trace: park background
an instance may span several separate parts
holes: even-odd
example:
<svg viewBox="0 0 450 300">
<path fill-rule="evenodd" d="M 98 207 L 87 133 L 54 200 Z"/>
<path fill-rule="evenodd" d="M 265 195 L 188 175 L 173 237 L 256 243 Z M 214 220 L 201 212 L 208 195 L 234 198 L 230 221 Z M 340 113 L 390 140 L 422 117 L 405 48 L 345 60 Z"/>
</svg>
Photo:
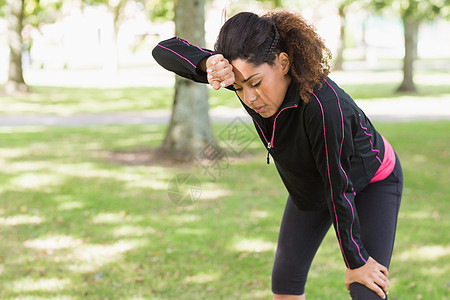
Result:
<svg viewBox="0 0 450 300">
<path fill-rule="evenodd" d="M 201 114 L 200 128 L 210 128 L 211 134 L 197 143 L 187 130 L 178 137 L 181 146 L 196 144 L 190 153 L 173 152 L 177 139 L 171 119 L 177 110 L 173 107 L 175 76 L 157 65 L 150 54 L 158 41 L 174 36 L 175 28 L 185 38 L 200 27 L 191 20 L 204 21 L 205 32 L 201 32 L 198 43 L 211 49 L 224 18 L 224 7 L 229 16 L 244 9 L 260 13 L 278 7 L 299 12 L 316 27 L 335 57 L 343 56 L 341 68 L 335 59 L 336 68 L 330 75 L 364 108 L 377 127 L 391 141 L 404 164 L 405 186 L 391 271 L 391 299 L 449 299 L 449 261 L 450 6 L 448 1 L 178 1 L 178 15 L 174 14 L 174 1 L 91 1 L 0 0 L 0 299 L 270 299 L 270 274 L 286 193 L 273 165 L 266 166 L 266 151 L 232 93 L 208 89 L 209 98 L 195 99 L 209 103 L 209 110 L 196 110 L 185 91 L 177 102 L 187 106 L 182 109 L 189 116 Z M 306 288 L 309 299 L 348 299 L 344 284 L 345 267 L 332 229 L 328 234 L 314 261 Z M 405 21 L 417 24 L 417 50 L 413 51 L 414 90 L 397 92 L 404 77 Z M 187 120 L 177 117 L 179 129 L 199 131 Z M 17 5 L 23 13 L 17 47 Z M 194 2 L 199 9 L 197 12 L 188 11 Z M 203 16 L 193 17 L 192 13 L 204 12 Z M 342 23 L 346 34 L 340 38 Z M 15 60 L 20 52 L 20 65 Z"/>
</svg>

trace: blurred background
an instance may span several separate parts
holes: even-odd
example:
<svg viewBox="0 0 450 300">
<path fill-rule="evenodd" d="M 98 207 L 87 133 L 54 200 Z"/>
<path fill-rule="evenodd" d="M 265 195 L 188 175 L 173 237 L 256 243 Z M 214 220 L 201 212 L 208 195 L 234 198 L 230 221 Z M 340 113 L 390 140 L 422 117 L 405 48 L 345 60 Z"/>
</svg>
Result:
<svg viewBox="0 0 450 300">
<path fill-rule="evenodd" d="M 19 55 L 25 80 L 28 85 L 79 85 L 84 86 L 125 85 L 155 85 L 156 79 L 151 75 L 156 70 L 151 55 L 151 50 L 158 41 L 173 36 L 175 32 L 173 1 L 153 0 L 142 1 L 110 0 L 63 1 L 51 0 L 10 0 L 1 0 L 0 34 L 0 83 L 7 83 L 9 68 L 19 68 Z M 405 57 L 405 34 L 412 38 L 411 50 L 420 67 L 424 65 L 434 68 L 449 69 L 450 45 L 448 0 L 420 1 L 380 0 L 376 1 L 353 0 L 316 1 L 288 0 L 244 1 L 206 0 L 204 9 L 206 47 L 211 49 L 224 19 L 224 8 L 229 16 L 239 11 L 248 10 L 260 13 L 273 8 L 284 8 L 299 12 L 316 27 L 334 56 L 336 69 L 367 68 L 402 68 L 401 60 Z M 91 77 L 89 71 L 103 70 L 108 79 Z M 140 72 L 133 71 L 120 78 L 119 70 L 126 70 L 134 66 L 139 66 Z M 11 52 L 16 62 L 10 64 Z M 405 24 L 410 27 L 411 31 L 405 31 Z M 144 66 L 148 67 L 147 74 L 142 70 Z"/>
<path fill-rule="evenodd" d="M 178 35 L 194 44 L 212 49 L 217 35 L 225 20 L 240 11 L 264 12 L 274 9 L 286 9 L 300 13 L 315 27 L 333 54 L 333 70 L 329 76 L 350 94 L 394 147 L 403 165 L 405 184 L 390 275 L 390 299 L 449 299 L 450 291 L 450 146 L 450 0 L 240 0 L 0 0 L 0 299 L 271 299 L 270 277 L 280 222 L 287 195 L 273 163 L 266 165 L 267 151 L 258 138 L 249 118 L 233 94 L 223 90 L 215 91 L 204 85 L 190 85 L 159 66 L 151 56 L 152 49 L 162 40 Z M 344 285 L 345 267 L 332 229 L 327 235 L 313 263 L 305 289 L 309 299 L 350 299 Z"/>
</svg>

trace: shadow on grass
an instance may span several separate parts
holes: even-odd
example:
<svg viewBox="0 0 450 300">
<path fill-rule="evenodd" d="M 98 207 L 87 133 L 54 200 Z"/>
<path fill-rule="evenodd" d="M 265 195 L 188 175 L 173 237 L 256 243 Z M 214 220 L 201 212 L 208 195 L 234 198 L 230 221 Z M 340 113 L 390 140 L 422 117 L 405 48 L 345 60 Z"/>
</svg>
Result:
<svg viewBox="0 0 450 300">
<path fill-rule="evenodd" d="M 266 153 L 258 143 L 248 147 L 250 156 L 234 162 L 214 181 L 204 176 L 202 168 L 194 167 L 187 170 L 201 178 L 203 192 L 200 201 L 190 207 L 177 207 L 168 200 L 167 185 L 171 178 L 187 168 L 165 167 L 151 164 L 144 158 L 133 163 L 126 159 L 112 162 L 100 154 L 109 153 L 143 155 L 142 144 L 146 139 L 151 147 L 156 147 L 161 141 L 150 141 L 151 137 L 163 134 L 164 126 L 106 126 L 87 128 L 48 128 L 27 132 L 23 129 L 0 134 L 0 232 L 2 239 L 0 246 L 0 298 L 82 298 L 211 299 L 212 294 L 216 299 L 270 299 L 270 274 L 279 225 L 287 196 L 273 164 L 265 165 Z M 405 175 L 405 187 L 391 272 L 391 295 L 407 299 L 441 299 L 447 292 L 446 266 L 449 260 L 448 217 L 448 136 L 450 122 L 382 123 L 375 125 L 390 141 L 401 158 Z M 314 299 L 343 299 L 348 297 L 343 281 L 345 270 L 334 234 L 330 231 L 316 256 L 307 285 L 308 296 Z M 214 129 L 220 133 L 227 125 L 219 125 Z"/>
<path fill-rule="evenodd" d="M 111 178 L 95 178 L 67 175 L 56 185 L 42 185 L 31 190 L 29 186 L 23 190 L 15 189 L 2 192 L 2 201 L 10 204 L 3 207 L 1 220 L 2 234 L 6 242 L 1 245 L 2 275 L 2 297 L 29 297 L 33 296 L 50 297 L 69 295 L 73 297 L 85 296 L 114 298 L 143 297 L 154 299 L 173 299 L 174 295 L 185 293 L 189 288 L 189 298 L 198 296 L 202 298 L 211 293 L 226 297 L 230 291 L 220 292 L 221 284 L 236 285 L 236 280 L 242 280 L 242 287 L 261 288 L 261 278 L 250 279 L 240 263 L 245 262 L 246 267 L 267 276 L 268 266 L 261 263 L 261 256 L 267 262 L 274 245 L 270 243 L 261 249 L 265 237 L 255 240 L 246 238 L 248 231 L 258 232 L 253 223 L 230 230 L 244 216 L 233 209 L 233 217 L 228 216 L 226 200 L 204 199 L 194 207 L 188 208 L 175 207 L 168 201 L 165 189 L 143 188 L 130 189 L 128 182 Z M 271 214 L 258 212 L 257 217 L 270 219 Z M 242 245 L 237 249 L 227 244 L 234 240 Z M 125 170 L 118 168 L 117 178 Z M 128 169 L 127 174 L 133 177 L 133 171 Z M 217 281 L 222 282 L 218 285 L 211 284 Z"/>
</svg>

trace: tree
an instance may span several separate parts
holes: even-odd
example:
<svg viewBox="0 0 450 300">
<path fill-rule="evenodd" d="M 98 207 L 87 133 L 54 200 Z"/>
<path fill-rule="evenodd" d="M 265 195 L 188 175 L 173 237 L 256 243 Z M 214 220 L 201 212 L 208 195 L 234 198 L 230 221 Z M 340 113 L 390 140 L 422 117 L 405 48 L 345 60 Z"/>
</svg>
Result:
<svg viewBox="0 0 450 300">
<path fill-rule="evenodd" d="M 421 0 L 376 0 L 372 2 L 377 11 L 388 7 L 394 9 L 401 17 L 404 27 L 404 35 L 405 53 L 403 61 L 403 80 L 398 90 L 400 92 L 416 92 L 416 88 L 413 79 L 413 66 L 414 62 L 417 57 L 417 51 L 418 29 L 421 22 L 433 20 L 443 12 L 447 10 L 447 15 L 450 8 L 450 0 L 429 0 L 425 1 Z"/>
<path fill-rule="evenodd" d="M 123 9 L 125 6 L 128 0 L 119 0 L 117 1 L 108 1 L 108 5 L 111 9 L 112 7 L 113 17 L 113 26 L 114 30 L 113 32 L 114 52 L 111 70 L 116 70 L 119 68 L 118 39 L 118 35 L 120 27 L 120 22 Z"/>
<path fill-rule="evenodd" d="M 108 69 L 113 71 L 117 70 L 119 66 L 118 51 L 118 45 L 117 43 L 119 30 L 122 22 L 122 13 L 125 6 L 129 0 L 82 0 L 83 5 L 105 5 L 113 15 L 113 36 L 112 55 L 111 60 L 105 60 L 104 67 Z"/>
<path fill-rule="evenodd" d="M 7 0 L 5 7 L 5 15 L 9 24 L 8 31 L 9 40 L 10 56 L 8 79 L 3 89 L 6 94 L 14 94 L 28 92 L 29 90 L 23 78 L 22 61 L 23 40 L 21 35 L 23 27 L 24 9 L 24 0 Z"/>
<path fill-rule="evenodd" d="M 9 28 L 8 32 L 10 49 L 10 59 L 8 80 L 3 89 L 4 93 L 11 94 L 24 92 L 28 92 L 29 89 L 24 80 L 22 66 L 22 53 L 24 46 L 22 35 L 22 31 L 25 24 L 29 24 L 36 27 L 40 24 L 45 23 L 51 23 L 56 21 L 61 14 L 61 7 L 70 1 L 55 0 L 53 1 L 27 0 L 5 0 L 0 0 L 0 8 L 3 6 L 1 13 L 5 16 L 9 24 Z M 123 9 L 128 0 L 82 0 L 81 2 L 86 5 L 101 4 L 105 4 L 110 8 L 113 14 L 114 30 L 114 36 L 116 41 L 118 31 L 120 24 L 120 16 Z M 113 70 L 117 68 L 117 59 L 115 59 L 112 66 Z"/>
<path fill-rule="evenodd" d="M 343 55 L 346 45 L 345 46 L 346 24 L 346 18 L 347 12 L 349 8 L 356 0 L 339 0 L 336 4 L 338 12 L 340 19 L 340 27 L 338 45 L 336 51 L 336 57 L 334 65 L 334 70 L 343 70 L 343 63 L 344 59 Z"/>
<path fill-rule="evenodd" d="M 177 76 L 175 86 L 175 94 L 172 114 L 168 130 L 162 148 L 165 153 L 170 153 L 174 158 L 182 160 L 194 160 L 192 159 L 209 145 L 217 149 L 217 145 L 211 129 L 208 112 L 208 92 L 206 86 Z M 204 12 L 204 0 L 196 0 L 188 1 L 185 0 L 181 1 L 175 1 L 175 5 L 174 9 L 175 13 L 176 35 L 180 36 L 194 44 L 201 46 L 205 45 Z"/>
<path fill-rule="evenodd" d="M 10 52 L 10 59 L 8 76 L 8 80 L 3 89 L 6 94 L 14 94 L 18 93 L 29 92 L 29 89 L 24 80 L 22 65 L 22 55 L 24 48 L 24 43 L 22 33 L 25 24 L 29 24 L 36 27 L 43 22 L 54 22 L 60 13 L 60 9 L 62 5 L 62 0 L 47 2 L 44 3 L 38 0 L 5 0 L 0 0 L 0 7 L 3 7 L 0 13 L 5 16 L 9 24 L 8 33 Z"/>
</svg>

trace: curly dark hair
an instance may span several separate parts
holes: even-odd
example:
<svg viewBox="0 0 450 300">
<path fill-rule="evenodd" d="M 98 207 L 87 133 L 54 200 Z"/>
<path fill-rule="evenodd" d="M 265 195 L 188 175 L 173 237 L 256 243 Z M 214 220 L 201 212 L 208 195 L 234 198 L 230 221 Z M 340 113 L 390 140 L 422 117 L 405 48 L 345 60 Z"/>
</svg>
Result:
<svg viewBox="0 0 450 300">
<path fill-rule="evenodd" d="M 300 15 L 287 11 L 273 11 L 260 16 L 250 12 L 242 12 L 229 19 L 222 27 L 215 45 L 215 51 L 221 54 L 231 62 L 236 59 L 243 59 L 256 66 L 266 63 L 274 65 L 276 56 L 283 51 L 289 55 L 290 65 L 289 75 L 300 87 L 300 97 L 305 103 L 309 101 L 313 89 L 320 84 L 321 77 L 326 78 L 330 71 L 330 65 L 331 53 L 313 27 L 306 22 Z"/>
</svg>

